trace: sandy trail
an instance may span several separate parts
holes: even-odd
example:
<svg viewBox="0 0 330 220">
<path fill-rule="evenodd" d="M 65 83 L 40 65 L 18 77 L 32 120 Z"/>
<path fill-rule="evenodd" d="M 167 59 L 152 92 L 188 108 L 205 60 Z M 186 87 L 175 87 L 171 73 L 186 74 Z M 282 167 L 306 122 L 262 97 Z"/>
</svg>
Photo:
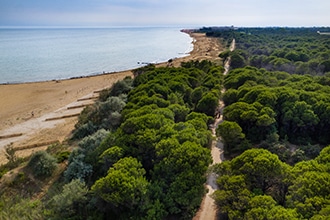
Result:
<svg viewBox="0 0 330 220">
<path fill-rule="evenodd" d="M 3 148 L 13 142 L 13 146 L 18 149 L 26 146 L 30 146 L 51 141 L 59 141 L 61 142 L 69 137 L 77 121 L 77 117 L 69 117 L 64 119 L 52 120 L 47 119 L 60 118 L 64 116 L 71 116 L 78 115 L 83 109 L 83 107 L 79 108 L 68 109 L 68 107 L 83 105 L 93 103 L 93 99 L 87 99 L 98 95 L 94 92 L 110 86 L 117 81 L 121 80 L 127 76 L 133 76 L 131 70 L 121 72 L 90 77 L 66 80 L 29 83 L 0 85 L 0 164 L 7 162 L 3 153 Z M 194 48 L 189 56 L 181 58 L 174 58 L 170 66 L 180 66 L 181 62 L 187 62 L 191 60 L 196 60 L 207 59 L 216 62 L 222 62 L 218 56 L 222 49 L 219 40 L 215 38 L 207 38 L 205 34 L 188 32 L 193 39 Z M 41 148 L 45 148 L 45 146 L 39 146 L 41 147 L 18 151 L 18 156 L 26 156 Z M 166 66 L 170 65 L 166 62 L 156 66 Z M 82 102 L 77 100 L 88 98 Z"/>
<path fill-rule="evenodd" d="M 217 208 L 214 202 L 214 200 L 211 196 L 218 188 L 216 182 L 217 177 L 214 173 L 210 173 L 207 178 L 206 187 L 208 190 L 208 192 L 203 199 L 201 206 L 199 210 L 196 214 L 193 220 L 213 220 L 217 219 Z M 218 164 L 224 161 L 224 151 L 223 144 L 221 140 L 221 137 L 217 137 L 216 139 L 212 141 L 211 153 L 213 161 L 212 165 Z M 222 100 L 219 100 L 220 117 L 217 118 L 211 128 L 213 137 L 216 137 L 216 129 L 221 122 L 222 124 L 223 118 L 222 112 L 225 106 Z M 224 68 L 224 75 L 226 75 L 230 68 L 230 57 L 225 61 Z M 235 48 L 235 40 L 234 38 L 229 48 L 232 52 Z M 225 88 L 221 91 L 222 95 L 225 91 Z"/>
<path fill-rule="evenodd" d="M 217 209 L 215 204 L 214 203 L 214 199 L 211 197 L 214 192 L 218 189 L 216 182 L 217 177 L 214 173 L 210 173 L 207 178 L 206 187 L 208 191 L 207 193 L 203 199 L 201 206 L 199 210 L 193 219 L 194 220 L 213 220 L 217 219 Z M 223 143 L 222 143 L 220 138 L 219 137 L 212 141 L 211 153 L 212 157 L 213 160 L 212 165 L 220 163 L 224 160 L 223 153 Z M 217 126 L 223 121 L 222 113 L 219 118 L 217 118 L 211 128 L 213 137 L 216 137 L 216 130 Z M 219 101 L 220 110 L 221 112 L 224 107 L 223 101 Z"/>
</svg>

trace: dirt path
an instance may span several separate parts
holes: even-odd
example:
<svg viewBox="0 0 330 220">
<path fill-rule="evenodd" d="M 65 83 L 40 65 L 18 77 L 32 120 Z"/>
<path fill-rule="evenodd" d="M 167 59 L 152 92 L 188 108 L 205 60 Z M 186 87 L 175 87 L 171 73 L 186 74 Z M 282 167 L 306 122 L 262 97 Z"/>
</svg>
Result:
<svg viewBox="0 0 330 220">
<path fill-rule="evenodd" d="M 98 76 L 67 80 L 30 83 L 4 85 L 0 85 L 0 165 L 6 162 L 3 152 L 3 148 L 12 142 L 15 149 L 25 149 L 17 151 L 17 155 L 21 157 L 29 155 L 34 151 L 46 148 L 47 144 L 42 147 L 42 143 L 46 143 L 58 141 L 61 142 L 69 137 L 77 121 L 77 115 L 82 111 L 84 106 L 93 103 L 98 94 L 94 92 L 110 86 L 115 82 L 122 79 L 127 76 L 132 76 L 132 71 L 126 71 Z M 201 33 L 192 33 L 188 33 L 193 39 L 194 48 L 190 55 L 182 58 L 173 58 L 172 66 L 180 66 L 181 62 L 187 62 L 191 60 L 196 60 L 207 59 L 216 62 L 222 62 L 218 56 L 223 49 L 217 38 L 209 38 Z M 168 66 L 167 62 L 156 65 L 159 66 Z"/>
<path fill-rule="evenodd" d="M 216 176 L 214 173 L 210 173 L 207 179 L 206 186 L 208 192 L 203 199 L 201 206 L 199 210 L 193 220 L 213 220 L 217 218 L 217 210 L 212 197 L 211 197 L 214 192 L 218 189 L 216 182 Z M 212 141 L 211 155 L 213 160 L 212 165 L 220 163 L 224 160 L 223 155 L 223 145 L 220 139 L 216 138 L 216 139 Z M 216 133 L 215 132 L 216 128 L 222 121 L 222 114 L 215 122 L 213 126 L 212 127 L 212 131 L 213 137 L 216 137 Z M 222 109 L 223 107 L 223 102 L 221 101 Z"/>
<path fill-rule="evenodd" d="M 201 206 L 199 210 L 193 219 L 194 220 L 213 220 L 217 219 L 217 209 L 214 203 L 214 199 L 210 196 L 218 189 L 216 182 L 216 176 L 214 173 L 210 173 L 207 178 L 206 187 L 208 190 L 208 192 L 203 199 Z M 216 137 L 216 129 L 221 122 L 223 121 L 223 117 L 222 112 L 223 112 L 224 104 L 222 100 L 219 100 L 220 117 L 217 118 L 211 128 L 213 137 L 217 139 L 212 141 L 211 153 L 213 161 L 212 165 L 220 163 L 224 161 L 223 148 L 223 144 L 220 137 Z M 224 66 L 225 70 L 223 74 L 226 75 L 230 68 L 230 56 L 225 62 Z M 229 48 L 232 52 L 235 48 L 235 40 L 234 38 Z M 224 89 L 221 91 L 222 95 L 225 91 Z"/>
</svg>

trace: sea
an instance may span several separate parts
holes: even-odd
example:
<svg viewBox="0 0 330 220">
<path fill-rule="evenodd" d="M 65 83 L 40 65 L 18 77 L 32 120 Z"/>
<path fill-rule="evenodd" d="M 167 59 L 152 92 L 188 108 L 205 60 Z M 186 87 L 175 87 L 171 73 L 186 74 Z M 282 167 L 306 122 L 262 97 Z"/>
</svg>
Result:
<svg viewBox="0 0 330 220">
<path fill-rule="evenodd" d="M 158 63 L 170 60 L 169 59 L 187 56 L 193 48 L 193 39 L 188 35 L 180 31 L 180 28 L 158 27 L 110 28 L 46 28 L 42 27 L 20 28 L 12 27 L 10 28 L 0 28 L 0 84 L 57 80 L 94 75 L 111 72 L 116 72 L 140 67 L 149 63 Z"/>
</svg>

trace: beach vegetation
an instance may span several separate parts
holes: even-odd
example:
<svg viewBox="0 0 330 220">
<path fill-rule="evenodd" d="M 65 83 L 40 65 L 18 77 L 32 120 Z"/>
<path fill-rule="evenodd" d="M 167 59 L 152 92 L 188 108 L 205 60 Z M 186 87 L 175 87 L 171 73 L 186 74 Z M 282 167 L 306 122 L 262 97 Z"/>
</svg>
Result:
<svg viewBox="0 0 330 220">
<path fill-rule="evenodd" d="M 117 129 L 111 129 L 107 132 L 99 127 L 95 133 L 87 136 L 79 141 L 77 150 L 71 153 L 68 167 L 64 174 L 67 183 L 77 178 L 85 181 L 98 205 L 94 209 L 105 215 L 115 216 L 119 219 L 137 217 L 154 219 L 172 216 L 190 218 L 198 207 L 205 192 L 203 185 L 207 168 L 211 161 L 209 148 L 212 137 L 207 125 L 211 122 L 221 94 L 214 88 L 220 88 L 223 77 L 221 73 L 222 69 L 209 62 L 199 62 L 184 63 L 182 68 L 159 68 L 143 67 L 134 79 L 132 88 L 127 95 L 125 105 L 121 106 L 120 98 L 116 96 L 109 96 L 102 104 L 110 100 L 122 109 L 116 109 L 121 116 L 121 120 Z M 201 94 L 195 96 L 192 103 L 192 91 L 200 86 Z M 104 111 L 104 115 L 109 114 L 112 110 L 109 105 Z M 93 116 L 87 119 L 86 121 L 93 120 Z M 81 174 L 81 178 L 75 174 Z"/>
<path fill-rule="evenodd" d="M 75 179 L 70 182 L 64 185 L 63 185 L 62 189 L 59 193 L 52 197 L 50 201 L 48 202 L 47 207 L 51 207 L 46 214 L 46 216 L 53 217 L 55 216 L 55 219 L 74 219 L 77 213 L 82 212 L 86 203 L 87 199 L 88 188 L 84 182 L 79 179 Z"/>
<path fill-rule="evenodd" d="M 219 111 L 219 98 L 224 100 L 223 121 L 216 129 L 216 134 L 223 141 L 226 161 L 211 167 L 215 175 L 218 188 L 213 195 L 221 219 L 325 219 L 329 218 L 330 190 L 330 123 L 330 76 L 327 68 L 329 57 L 329 38 L 316 34 L 315 28 L 250 28 L 226 29 L 202 28 L 208 36 L 221 37 L 224 44 L 229 45 L 234 37 L 237 43 L 235 50 L 221 53 L 219 58 L 226 59 L 231 57 L 232 61 L 229 73 L 224 76 L 222 67 L 207 61 L 190 61 L 177 68 L 149 65 L 133 71 L 134 79 L 128 78 L 118 82 L 111 88 L 101 92 L 100 99 L 93 105 L 86 108 L 79 117 L 69 148 L 54 145 L 45 152 L 32 156 L 25 169 L 18 170 L 6 189 L 10 188 L 0 200 L 0 216 L 15 216 L 15 212 L 38 219 L 192 219 L 200 205 L 206 191 L 204 186 L 209 166 L 212 162 L 210 148 L 213 137 L 209 128 Z M 46 195 L 42 196 L 39 183 L 47 180 L 46 176 L 56 182 Z M 22 208 L 5 201 L 16 193 L 23 196 L 14 201 Z M 15 160 L 15 154 L 8 148 L 8 160 Z M 56 175 L 55 171 L 61 168 L 62 172 Z M 31 177 L 29 170 L 38 178 Z"/>
<path fill-rule="evenodd" d="M 84 154 L 80 154 L 76 151 L 72 152 L 69 159 L 69 163 L 67 168 L 64 173 L 64 176 L 65 182 L 69 182 L 75 179 L 79 179 L 80 181 L 84 181 L 91 175 L 93 171 L 93 167 L 89 164 L 85 162 L 85 156 Z"/>
<path fill-rule="evenodd" d="M 16 163 L 18 158 L 17 159 L 16 152 L 16 148 L 15 150 L 12 144 L 8 144 L 10 145 L 5 146 L 5 156 L 8 161 L 8 165 L 13 166 L 15 166 Z"/>
<path fill-rule="evenodd" d="M 107 89 L 101 91 L 99 99 L 95 104 L 91 106 L 87 106 L 82 112 L 79 117 L 78 122 L 75 126 L 75 129 L 73 133 L 72 139 L 76 140 L 81 139 L 87 136 L 91 135 L 100 129 L 113 130 L 117 129 L 120 124 L 122 120 L 121 112 L 126 104 L 127 100 L 127 96 L 132 87 L 133 80 L 129 77 L 126 77 L 124 80 L 116 82 L 111 88 Z"/>
<path fill-rule="evenodd" d="M 131 77 L 127 77 L 122 80 L 118 81 L 111 86 L 110 88 L 102 90 L 100 93 L 99 100 L 102 102 L 106 101 L 108 98 L 112 96 L 117 97 L 124 94 L 128 94 L 129 92 L 132 88 L 133 79 Z"/>
<path fill-rule="evenodd" d="M 37 199 L 35 200 L 31 200 L 28 198 L 23 198 L 19 195 L 16 195 L 11 197 L 3 196 L 0 197 L 0 218 L 3 219 L 42 219 L 44 218 L 43 209 L 43 205 L 41 201 Z"/>
<path fill-rule="evenodd" d="M 38 151 L 33 154 L 32 155 L 27 165 L 27 168 L 31 170 L 34 176 L 38 178 L 43 178 L 51 176 L 57 167 L 57 161 L 53 156 L 49 154 L 45 151 Z"/>
<path fill-rule="evenodd" d="M 23 163 L 27 161 L 29 159 L 20 157 L 16 154 L 17 150 L 17 149 L 14 148 L 13 144 L 10 144 L 4 147 L 4 154 L 7 160 L 7 162 L 3 164 L 0 165 L 0 179 L 9 171 L 18 167 Z"/>
</svg>

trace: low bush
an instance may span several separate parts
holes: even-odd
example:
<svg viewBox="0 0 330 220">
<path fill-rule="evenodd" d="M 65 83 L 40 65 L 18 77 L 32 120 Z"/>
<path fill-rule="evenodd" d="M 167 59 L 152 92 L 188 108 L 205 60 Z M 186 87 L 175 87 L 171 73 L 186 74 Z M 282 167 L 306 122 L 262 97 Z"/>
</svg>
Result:
<svg viewBox="0 0 330 220">
<path fill-rule="evenodd" d="M 48 177 L 52 175 L 57 166 L 56 159 L 45 151 L 38 151 L 32 155 L 28 163 L 27 167 L 30 168 L 34 176 L 38 178 Z"/>
<path fill-rule="evenodd" d="M 63 186 L 62 192 L 56 195 L 52 198 L 52 208 L 55 213 L 58 217 L 67 218 L 71 217 L 75 214 L 78 203 L 82 203 L 85 202 L 88 189 L 85 184 L 85 183 L 78 179 L 74 179 L 76 180 L 73 180 L 69 183 Z"/>
<path fill-rule="evenodd" d="M 68 159 L 70 155 L 70 152 L 68 151 L 63 151 L 58 153 L 57 153 L 55 157 L 56 157 L 57 161 L 57 163 L 60 163 Z"/>
<path fill-rule="evenodd" d="M 64 173 L 64 179 L 67 183 L 75 179 L 78 179 L 82 181 L 86 181 L 85 180 L 88 176 L 92 174 L 93 170 L 93 168 L 91 165 L 84 162 L 85 155 L 81 154 L 78 153 L 78 151 L 74 151 L 70 157 L 69 160 L 70 162 L 68 166 L 66 171 Z"/>
</svg>

